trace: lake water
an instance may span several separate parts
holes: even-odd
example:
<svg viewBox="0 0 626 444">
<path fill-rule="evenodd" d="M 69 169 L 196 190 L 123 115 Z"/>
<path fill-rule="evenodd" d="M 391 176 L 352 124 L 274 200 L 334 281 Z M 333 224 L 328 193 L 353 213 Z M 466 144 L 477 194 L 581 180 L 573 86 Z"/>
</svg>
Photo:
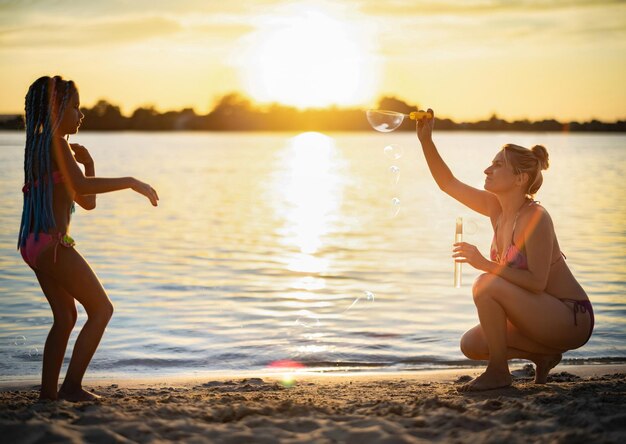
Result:
<svg viewBox="0 0 626 444">
<path fill-rule="evenodd" d="M 95 212 L 77 208 L 70 231 L 83 255 L 98 274 L 116 310 L 86 375 L 193 374 L 206 371 L 242 371 L 266 369 L 273 361 L 289 359 L 319 370 L 407 370 L 472 364 L 459 352 L 458 341 L 464 331 L 478 323 L 470 287 L 479 272 L 464 264 L 462 288 L 454 288 L 451 254 L 456 217 L 465 217 L 465 240 L 478 246 L 487 255 L 492 232 L 488 219 L 470 211 L 440 191 L 432 180 L 415 136 L 410 133 L 372 133 L 245 133 L 83 133 L 71 139 L 90 148 L 100 177 L 133 176 L 152 184 L 161 197 L 159 208 L 153 208 L 145 198 L 130 191 L 99 195 Z M 550 212 L 569 267 L 590 296 L 596 312 L 596 329 L 588 345 L 566 354 L 565 359 L 589 362 L 626 359 L 626 194 L 623 182 L 626 171 L 626 135 L 455 132 L 434 135 L 443 158 L 460 180 L 482 188 L 483 171 L 502 144 L 511 142 L 527 146 L 542 142 L 550 151 L 551 165 L 537 198 Z M 23 262 L 15 247 L 22 203 L 23 133 L 0 131 L 0 380 L 39 376 L 43 346 L 53 317 L 31 270 Z M 79 304 L 79 318 L 69 344 L 61 376 L 65 373 L 75 338 L 86 317 Z M 391 143 L 401 148 L 400 159 L 388 158 L 382 149 Z"/>
</svg>

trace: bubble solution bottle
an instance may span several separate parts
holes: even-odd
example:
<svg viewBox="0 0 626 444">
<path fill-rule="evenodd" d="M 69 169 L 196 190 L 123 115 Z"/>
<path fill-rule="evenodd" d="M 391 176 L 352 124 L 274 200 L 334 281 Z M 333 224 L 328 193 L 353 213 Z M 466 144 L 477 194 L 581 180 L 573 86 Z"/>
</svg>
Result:
<svg viewBox="0 0 626 444">
<path fill-rule="evenodd" d="M 454 288 L 461 288 L 461 279 L 462 263 L 456 261 L 455 257 L 454 268 Z M 463 238 L 463 221 L 461 217 L 456 218 L 455 240 L 455 244 L 456 243 L 462 242 Z"/>
</svg>

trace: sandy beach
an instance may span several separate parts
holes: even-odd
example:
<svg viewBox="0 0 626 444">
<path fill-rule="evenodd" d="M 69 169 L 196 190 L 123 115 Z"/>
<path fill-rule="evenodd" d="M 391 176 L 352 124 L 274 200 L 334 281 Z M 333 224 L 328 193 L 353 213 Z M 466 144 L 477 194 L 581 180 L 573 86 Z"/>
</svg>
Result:
<svg viewBox="0 0 626 444">
<path fill-rule="evenodd" d="M 457 387 L 479 373 L 479 369 L 428 371 L 411 373 L 327 375 L 308 373 L 296 374 L 293 383 L 281 378 L 282 374 L 265 374 L 257 376 L 206 378 L 141 378 L 129 380 L 94 379 L 86 382 L 85 387 L 104 397 L 96 402 L 70 403 L 66 401 L 37 402 L 37 386 L 23 382 L 2 384 L 0 388 L 0 433 L 6 443 L 67 442 L 189 442 L 248 443 L 296 442 L 401 443 L 434 441 L 451 442 L 623 442 L 626 438 L 626 365 L 557 366 L 546 385 L 535 385 L 532 381 L 532 368 L 524 367 L 512 370 L 514 381 L 513 387 L 480 393 L 459 393 Z"/>
</svg>

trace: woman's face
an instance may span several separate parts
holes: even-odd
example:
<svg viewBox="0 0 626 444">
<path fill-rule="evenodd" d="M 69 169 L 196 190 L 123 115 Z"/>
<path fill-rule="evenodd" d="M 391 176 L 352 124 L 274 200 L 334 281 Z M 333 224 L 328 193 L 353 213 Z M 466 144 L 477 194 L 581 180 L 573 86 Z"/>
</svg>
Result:
<svg viewBox="0 0 626 444">
<path fill-rule="evenodd" d="M 58 132 L 64 135 L 77 133 L 84 116 L 80 109 L 80 101 L 78 92 L 76 90 L 67 102 L 62 119 L 58 128 Z"/>
<path fill-rule="evenodd" d="M 494 158 L 491 165 L 483 171 L 486 175 L 484 189 L 495 193 L 509 190 L 517 185 L 520 181 L 520 175 L 515 175 L 511 167 L 506 165 L 505 161 L 504 152 L 500 151 Z"/>
</svg>

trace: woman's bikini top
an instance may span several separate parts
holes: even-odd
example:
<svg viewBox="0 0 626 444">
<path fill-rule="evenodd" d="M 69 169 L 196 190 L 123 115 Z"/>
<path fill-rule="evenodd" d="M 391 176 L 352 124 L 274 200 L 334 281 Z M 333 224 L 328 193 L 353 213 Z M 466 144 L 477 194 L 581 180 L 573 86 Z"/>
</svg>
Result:
<svg viewBox="0 0 626 444">
<path fill-rule="evenodd" d="M 61 183 L 65 183 L 64 178 L 61 172 L 57 170 L 53 172 L 53 183 L 56 184 Z M 30 183 L 26 183 L 23 187 L 21 192 L 26 193 L 31 190 L 30 189 Z M 39 185 L 39 181 L 37 179 L 34 183 L 34 187 L 36 187 Z"/>
<path fill-rule="evenodd" d="M 514 244 L 514 233 L 518 216 L 520 212 L 526 205 L 522 205 L 515 216 L 511 237 L 511 241 L 502 258 L 497 251 L 497 232 L 499 221 L 498 217 L 494 231 L 494 235 L 491 246 L 490 255 L 491 260 L 500 263 L 504 260 L 505 264 L 509 267 L 527 270 L 528 266 L 527 259 L 523 251 Z M 562 252 L 560 257 L 550 265 L 552 265 L 565 256 Z M 539 203 L 536 201 L 532 200 L 527 204 L 529 205 Z"/>
</svg>

